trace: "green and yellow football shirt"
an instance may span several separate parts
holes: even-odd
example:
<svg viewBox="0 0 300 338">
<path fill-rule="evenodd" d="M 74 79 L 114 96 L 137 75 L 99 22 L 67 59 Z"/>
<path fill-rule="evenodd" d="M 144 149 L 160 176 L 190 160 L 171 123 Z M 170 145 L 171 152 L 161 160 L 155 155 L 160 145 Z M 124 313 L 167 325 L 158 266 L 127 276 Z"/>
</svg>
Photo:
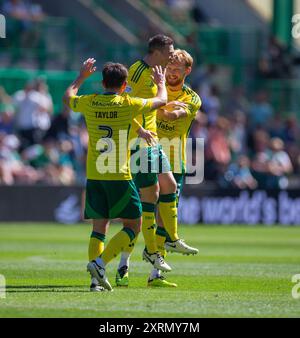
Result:
<svg viewBox="0 0 300 338">
<path fill-rule="evenodd" d="M 152 98 L 156 96 L 158 91 L 157 86 L 153 81 L 151 77 L 152 75 L 152 70 L 150 66 L 142 60 L 140 60 L 135 63 L 129 68 L 128 79 L 128 91 L 131 96 L 135 97 L 148 98 Z M 149 115 L 141 114 L 136 117 L 136 120 L 146 129 L 153 132 L 156 132 L 156 110 L 153 110 Z M 132 129 L 130 135 L 130 139 L 137 137 L 136 130 Z"/>
<path fill-rule="evenodd" d="M 177 119 L 173 121 L 164 119 L 157 117 L 157 133 L 162 146 L 169 159 L 173 173 L 181 173 L 186 171 L 186 141 L 193 121 L 201 105 L 201 101 L 198 95 L 192 90 L 188 86 L 184 85 L 180 91 L 171 91 L 169 87 L 167 87 L 168 95 L 168 102 L 175 101 L 180 101 L 187 104 L 186 113 L 187 111 L 187 116 Z M 163 138 L 167 139 L 172 146 L 167 149 L 164 143 Z"/>
<path fill-rule="evenodd" d="M 95 94 L 91 95 L 75 96 L 70 99 L 70 108 L 76 112 L 80 112 L 84 115 L 89 136 L 88 152 L 87 159 L 87 178 L 94 180 L 131 180 L 131 175 L 129 165 L 130 152 L 127 145 L 128 136 L 133 118 L 141 114 L 151 114 L 152 100 L 131 97 L 127 94 L 117 95 L 118 94 L 101 95 Z M 104 166 L 103 164 L 103 156 L 98 157 L 104 153 L 107 158 Z M 103 167 L 107 168 L 105 173 Z"/>
</svg>

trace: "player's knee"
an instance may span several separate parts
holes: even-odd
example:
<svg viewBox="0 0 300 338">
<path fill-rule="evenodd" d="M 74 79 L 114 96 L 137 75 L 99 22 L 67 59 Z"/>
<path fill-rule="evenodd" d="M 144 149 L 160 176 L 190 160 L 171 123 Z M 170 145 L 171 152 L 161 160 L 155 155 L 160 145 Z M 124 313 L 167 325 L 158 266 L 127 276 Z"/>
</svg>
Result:
<svg viewBox="0 0 300 338">
<path fill-rule="evenodd" d="M 159 197 L 159 189 L 153 193 L 153 199 L 152 203 L 155 204 L 157 204 Z"/>
<path fill-rule="evenodd" d="M 150 187 L 140 189 L 141 194 L 141 198 L 142 202 L 151 203 L 156 204 L 158 200 L 159 196 L 159 186 L 160 185 L 156 184 Z"/>
<path fill-rule="evenodd" d="M 175 177 L 169 176 L 165 179 L 160 181 L 160 194 L 167 194 L 176 193 L 177 188 L 177 184 L 174 178 Z"/>
<path fill-rule="evenodd" d="M 93 222 L 93 231 L 104 234 L 106 234 L 109 224 L 109 220 L 103 220 L 105 219 L 98 220 L 100 219 L 94 219 Z"/>
<path fill-rule="evenodd" d="M 177 188 L 177 184 L 174 178 L 171 180 L 170 181 L 170 188 L 169 186 L 170 192 L 168 193 L 176 193 Z"/>
<path fill-rule="evenodd" d="M 141 230 L 142 220 L 141 216 L 140 218 L 131 220 L 123 220 L 123 226 L 131 229 L 135 234 L 136 235 L 138 235 Z"/>
<path fill-rule="evenodd" d="M 140 217 L 137 222 L 135 226 L 135 230 L 134 231 L 137 236 L 141 231 L 142 222 L 142 218 Z"/>
</svg>

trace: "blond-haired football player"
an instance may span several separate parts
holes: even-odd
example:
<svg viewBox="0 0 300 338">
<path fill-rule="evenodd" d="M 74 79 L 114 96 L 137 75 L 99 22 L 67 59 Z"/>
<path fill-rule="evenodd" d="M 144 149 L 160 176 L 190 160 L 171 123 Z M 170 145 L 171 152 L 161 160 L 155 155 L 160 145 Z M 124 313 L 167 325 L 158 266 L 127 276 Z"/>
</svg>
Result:
<svg viewBox="0 0 300 338">
<path fill-rule="evenodd" d="M 181 190 L 186 170 L 186 141 L 193 121 L 201 105 L 201 101 L 198 95 L 184 83 L 186 78 L 191 72 L 193 63 L 192 57 L 186 50 L 176 49 L 171 60 L 167 66 L 166 73 L 166 77 L 168 97 L 168 104 L 157 111 L 157 133 L 163 148 L 168 155 L 170 162 L 173 174 L 177 184 L 176 196 L 178 205 Z M 162 257 L 166 257 L 166 251 L 176 252 L 184 254 L 197 254 L 198 250 L 189 246 L 180 239 L 174 241 L 170 237 L 169 230 L 165 225 L 162 213 L 161 204 L 159 203 L 159 210 L 157 217 L 156 242 Z M 167 282 L 161 274 L 160 270 L 154 268 L 149 278 L 148 283 L 149 286 L 176 286 L 176 284 Z M 169 144 L 173 144 L 173 148 L 169 148 Z M 175 143 L 179 147 L 174 147 Z"/>
</svg>

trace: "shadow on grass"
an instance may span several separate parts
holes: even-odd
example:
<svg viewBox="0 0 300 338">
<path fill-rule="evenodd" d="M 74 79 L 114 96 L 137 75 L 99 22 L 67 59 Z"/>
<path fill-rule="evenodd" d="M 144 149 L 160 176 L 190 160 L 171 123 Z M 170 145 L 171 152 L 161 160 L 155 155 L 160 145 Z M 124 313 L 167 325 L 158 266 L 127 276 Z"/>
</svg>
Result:
<svg viewBox="0 0 300 338">
<path fill-rule="evenodd" d="M 86 285 L 37 285 L 20 285 L 16 286 L 8 285 L 6 287 L 6 291 L 7 293 L 28 292 L 89 292 L 89 287 L 88 289 Z"/>
</svg>

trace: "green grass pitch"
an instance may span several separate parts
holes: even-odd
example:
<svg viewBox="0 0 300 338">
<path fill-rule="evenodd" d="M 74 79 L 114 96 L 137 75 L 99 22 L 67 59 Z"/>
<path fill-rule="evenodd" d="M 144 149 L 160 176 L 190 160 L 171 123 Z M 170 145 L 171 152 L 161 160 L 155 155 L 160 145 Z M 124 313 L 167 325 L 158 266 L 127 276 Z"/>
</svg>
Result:
<svg viewBox="0 0 300 338">
<path fill-rule="evenodd" d="M 191 317 L 300 317 L 300 299 L 292 298 L 292 275 L 300 273 L 300 227 L 202 226 L 180 226 L 181 236 L 189 243 L 199 248 L 200 252 L 197 256 L 168 255 L 167 261 L 174 270 L 166 276 L 178 284 L 178 289 L 153 289 L 145 287 L 151 265 L 141 260 L 143 240 L 141 235 L 132 257 L 130 273 L 130 287 L 126 289 L 115 288 L 113 293 L 89 293 L 89 276 L 86 270 L 88 241 L 91 229 L 89 225 L 21 224 L 0 224 L 0 273 L 6 277 L 6 299 L 0 298 L 0 317 Z M 113 284 L 118 260 L 116 259 L 107 268 L 108 277 Z M 110 236 L 121 228 L 114 224 L 109 231 Z"/>
</svg>

